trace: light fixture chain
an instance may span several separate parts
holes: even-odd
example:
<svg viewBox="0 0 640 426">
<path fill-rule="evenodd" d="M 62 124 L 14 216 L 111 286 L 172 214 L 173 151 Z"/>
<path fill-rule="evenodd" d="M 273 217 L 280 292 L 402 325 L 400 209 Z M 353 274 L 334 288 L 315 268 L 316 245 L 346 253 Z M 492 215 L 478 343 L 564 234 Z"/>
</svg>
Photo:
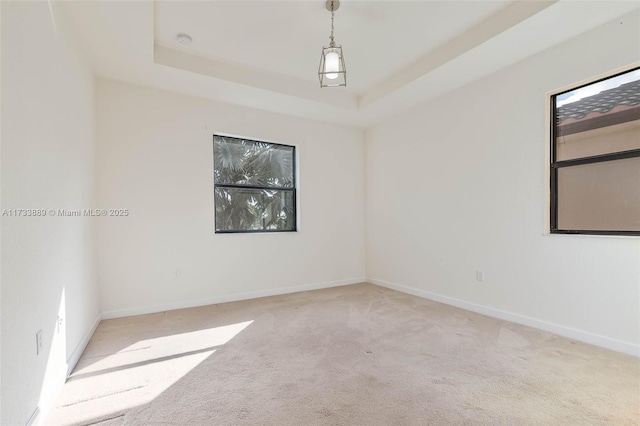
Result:
<svg viewBox="0 0 640 426">
<path fill-rule="evenodd" d="M 331 15 L 331 33 L 330 37 L 331 43 L 330 42 L 331 47 L 333 47 L 335 46 L 334 37 L 334 20 L 335 12 L 332 6 Z"/>
</svg>

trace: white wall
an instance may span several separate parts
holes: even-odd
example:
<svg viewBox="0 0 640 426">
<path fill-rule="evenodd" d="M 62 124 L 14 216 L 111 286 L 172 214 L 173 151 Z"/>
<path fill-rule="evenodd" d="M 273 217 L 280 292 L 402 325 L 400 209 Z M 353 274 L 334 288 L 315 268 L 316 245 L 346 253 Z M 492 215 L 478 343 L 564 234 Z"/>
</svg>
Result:
<svg viewBox="0 0 640 426">
<path fill-rule="evenodd" d="M 271 293 L 283 288 L 296 286 L 300 290 L 317 286 L 364 281 L 364 134 L 358 130 L 269 113 L 131 85 L 97 80 L 97 181 L 100 207 L 130 209 L 130 217 L 99 218 L 99 272 L 103 313 L 106 317 L 153 311 Z M 263 234 L 213 234 L 213 132 L 218 132 L 296 145 L 299 157 L 300 231 L 295 233 Z M 174 277 L 174 269 L 182 270 L 179 278 Z"/>
<path fill-rule="evenodd" d="M 0 223 L 0 333 L 2 329 L 2 260 L 1 251 L 2 231 L 2 227 Z M 0 101 L 0 212 L 2 209 L 2 199 L 1 195 L 2 179 L 1 166 L 2 168 L 2 157 L 1 153 L 2 141 L 2 102 Z M 2 8 L 0 5 L 0 100 L 2 99 L 2 26 Z M 2 339 L 0 334 L 0 423 L 2 420 L 2 344 Z"/>
<path fill-rule="evenodd" d="M 1 190 L 3 209 L 27 209 L 90 208 L 94 204 L 93 75 L 65 37 L 64 19 L 45 2 L 2 2 L 2 69 Z M 94 247 L 94 225 L 90 219 L 73 217 L 6 217 L 1 217 L 2 349 L 2 416 L 0 423 L 4 425 L 24 425 L 38 406 L 45 411 L 66 377 L 67 363 L 92 327 L 99 313 Z M 37 357 L 35 335 L 39 328 L 43 330 L 43 352 Z M 57 331 L 57 315 L 63 316 L 63 325 Z"/>
<path fill-rule="evenodd" d="M 640 242 L 639 238 L 545 235 L 547 184 L 545 151 L 548 131 L 545 126 L 545 93 L 640 59 L 638 13 L 617 20 L 423 105 L 401 116 L 385 121 L 367 132 L 366 160 L 367 176 L 367 275 L 371 281 L 467 307 L 534 325 L 627 352 L 640 353 Z M 485 271 L 487 281 L 480 283 L 474 279 L 476 270 Z"/>
</svg>

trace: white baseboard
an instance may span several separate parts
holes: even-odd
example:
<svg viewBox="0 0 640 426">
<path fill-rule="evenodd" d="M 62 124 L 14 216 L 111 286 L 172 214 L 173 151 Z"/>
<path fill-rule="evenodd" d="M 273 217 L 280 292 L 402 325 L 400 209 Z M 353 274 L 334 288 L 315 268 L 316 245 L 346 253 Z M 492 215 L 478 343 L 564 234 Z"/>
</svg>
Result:
<svg viewBox="0 0 640 426">
<path fill-rule="evenodd" d="M 81 356 L 102 319 L 102 316 L 99 312 L 94 322 L 90 328 L 85 334 L 73 352 L 70 356 L 67 361 L 67 370 L 66 377 L 70 377 L 69 376 L 77 364 Z"/>
<path fill-rule="evenodd" d="M 209 298 L 175 302 L 164 304 L 121 309 L 106 311 L 102 313 L 102 319 L 108 319 L 162 312 L 171 310 L 203 306 L 221 303 L 231 302 L 299 292 L 362 283 L 366 281 L 364 277 L 327 282 L 316 283 L 249 292 L 226 295 Z"/>
<path fill-rule="evenodd" d="M 36 424 L 36 420 L 38 417 L 40 413 L 39 407 L 36 407 L 36 408 L 30 417 L 27 421 L 26 426 L 31 426 Z"/>
<path fill-rule="evenodd" d="M 510 312 L 497 309 L 438 294 L 377 279 L 371 278 L 367 278 L 366 282 L 374 284 L 408 294 L 464 309 L 492 317 L 528 326 L 550 332 L 567 338 L 638 357 L 640 357 L 640 345 L 622 341 L 591 333 Z"/>
</svg>

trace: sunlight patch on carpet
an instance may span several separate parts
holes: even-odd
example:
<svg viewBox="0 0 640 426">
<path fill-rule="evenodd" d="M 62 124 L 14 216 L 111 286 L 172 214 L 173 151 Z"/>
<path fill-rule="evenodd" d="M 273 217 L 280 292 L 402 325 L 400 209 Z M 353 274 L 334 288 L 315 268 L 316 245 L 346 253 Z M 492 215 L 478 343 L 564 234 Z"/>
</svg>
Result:
<svg viewBox="0 0 640 426">
<path fill-rule="evenodd" d="M 69 379 L 56 403 L 56 407 L 51 414 L 57 425 L 85 423 L 109 416 L 114 416 L 151 401 L 215 353 L 217 349 L 226 344 L 250 325 L 254 321 L 247 321 L 239 323 L 141 340 L 116 351 L 81 368 L 76 369 Z M 77 410 L 78 405 L 82 405 L 83 409 Z"/>
</svg>

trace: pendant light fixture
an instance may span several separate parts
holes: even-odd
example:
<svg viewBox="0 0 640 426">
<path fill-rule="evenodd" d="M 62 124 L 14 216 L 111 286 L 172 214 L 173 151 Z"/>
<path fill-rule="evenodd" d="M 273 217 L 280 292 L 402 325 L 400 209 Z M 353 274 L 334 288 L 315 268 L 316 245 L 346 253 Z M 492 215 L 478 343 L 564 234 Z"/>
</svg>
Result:
<svg viewBox="0 0 640 426">
<path fill-rule="evenodd" d="M 326 0 L 326 7 L 331 13 L 331 33 L 329 46 L 324 46 L 322 50 L 320 64 L 318 74 L 321 87 L 333 87 L 346 86 L 346 71 L 342 49 L 342 45 L 336 45 L 334 38 L 334 19 L 335 11 L 340 7 L 340 0 Z"/>
</svg>

